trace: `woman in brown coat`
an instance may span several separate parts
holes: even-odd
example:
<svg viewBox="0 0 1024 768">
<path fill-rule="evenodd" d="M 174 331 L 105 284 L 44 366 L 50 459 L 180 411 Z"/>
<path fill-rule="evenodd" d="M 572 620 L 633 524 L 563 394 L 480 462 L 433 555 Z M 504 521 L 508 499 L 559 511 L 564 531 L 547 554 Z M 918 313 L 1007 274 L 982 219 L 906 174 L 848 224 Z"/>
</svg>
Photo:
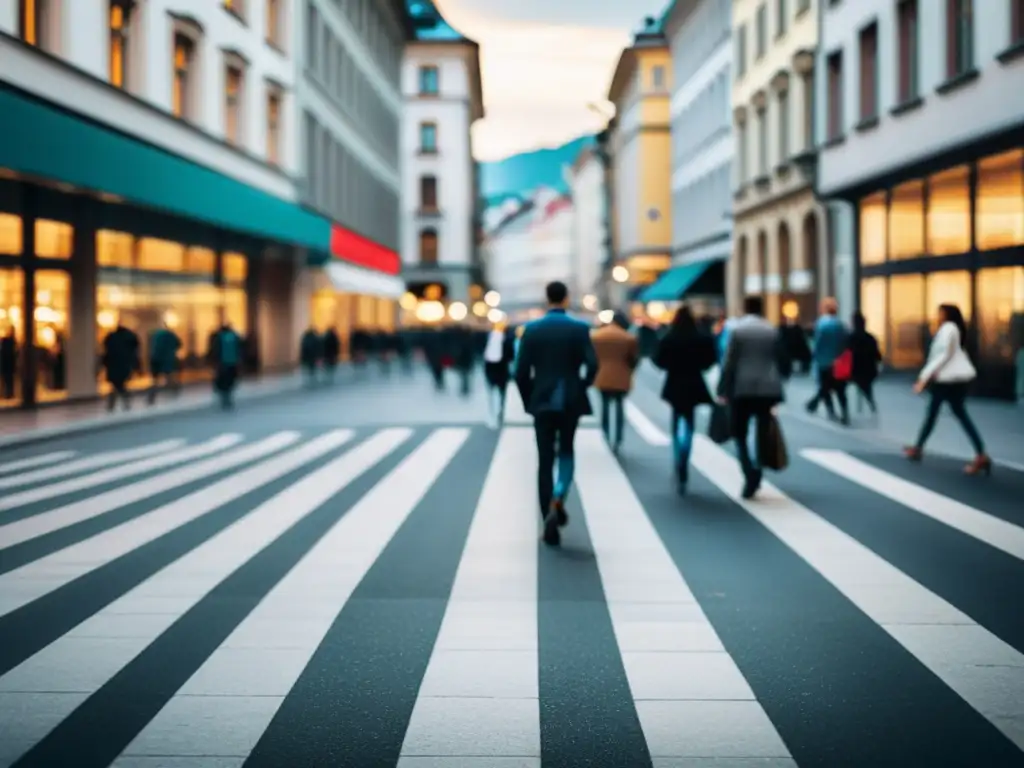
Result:
<svg viewBox="0 0 1024 768">
<path fill-rule="evenodd" d="M 618 452 L 623 438 L 624 414 L 624 398 L 632 388 L 632 377 L 639 360 L 639 341 L 629 330 L 629 320 L 621 313 L 616 313 L 612 321 L 591 334 L 599 366 L 594 385 L 601 395 L 601 423 L 606 438 L 614 451 Z M 614 412 L 614 431 L 611 425 Z"/>
</svg>

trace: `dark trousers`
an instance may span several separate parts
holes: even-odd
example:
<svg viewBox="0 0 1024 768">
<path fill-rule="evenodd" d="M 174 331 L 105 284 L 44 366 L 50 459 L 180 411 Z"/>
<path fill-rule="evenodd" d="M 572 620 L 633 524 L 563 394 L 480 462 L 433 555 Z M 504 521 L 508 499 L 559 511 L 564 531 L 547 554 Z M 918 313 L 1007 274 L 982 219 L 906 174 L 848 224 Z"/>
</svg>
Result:
<svg viewBox="0 0 1024 768">
<path fill-rule="evenodd" d="M 737 398 L 730 403 L 733 436 L 735 441 L 738 460 L 745 476 L 749 480 L 759 475 L 763 457 L 760 455 L 761 447 L 768 443 L 772 407 L 777 403 L 776 399 L 752 397 L 750 398 Z M 752 419 L 755 423 L 757 454 L 756 463 L 750 454 L 749 443 L 749 430 Z"/>
<path fill-rule="evenodd" d="M 118 400 L 120 398 L 126 411 L 131 405 L 131 396 L 127 386 L 127 379 L 118 378 L 108 380 L 112 388 L 108 396 L 108 410 L 114 411 Z"/>
<path fill-rule="evenodd" d="M 934 383 L 929 387 L 930 397 L 924 422 L 919 433 L 916 446 L 919 450 L 923 448 L 933 430 L 943 403 L 948 403 L 951 411 L 967 435 L 977 455 L 983 455 L 985 451 L 983 441 L 966 408 L 966 400 L 968 389 L 968 383 Z"/>
<path fill-rule="evenodd" d="M 627 393 L 614 391 L 601 391 L 601 423 L 603 432 L 610 445 L 616 448 L 621 446 L 624 429 L 624 399 Z"/>
<path fill-rule="evenodd" d="M 574 468 L 574 440 L 580 417 L 574 413 L 553 412 L 535 415 L 534 426 L 538 455 L 538 496 L 542 518 L 546 515 L 555 496 L 555 465 L 557 460 L 559 473 L 558 482 L 562 499 L 568 490 Z"/>
<path fill-rule="evenodd" d="M 828 415 L 834 418 L 835 412 L 832 397 L 833 393 L 839 405 L 841 418 L 848 421 L 849 413 L 846 389 L 846 382 L 837 380 L 834 375 L 831 367 L 817 367 L 818 385 L 818 390 L 814 397 L 807 403 L 807 410 L 816 411 L 819 404 L 823 404 Z"/>
<path fill-rule="evenodd" d="M 150 366 L 152 382 L 148 395 L 148 402 L 150 405 L 155 404 L 160 389 L 165 389 L 170 390 L 176 397 L 180 392 L 181 386 L 177 371 L 167 371 L 161 370 L 159 366 Z"/>
<path fill-rule="evenodd" d="M 867 403 L 872 413 L 877 413 L 877 407 L 873 391 L 874 379 L 853 379 L 852 382 L 862 397 L 863 401 Z M 861 410 L 861 402 L 858 402 L 858 414 Z"/>
</svg>

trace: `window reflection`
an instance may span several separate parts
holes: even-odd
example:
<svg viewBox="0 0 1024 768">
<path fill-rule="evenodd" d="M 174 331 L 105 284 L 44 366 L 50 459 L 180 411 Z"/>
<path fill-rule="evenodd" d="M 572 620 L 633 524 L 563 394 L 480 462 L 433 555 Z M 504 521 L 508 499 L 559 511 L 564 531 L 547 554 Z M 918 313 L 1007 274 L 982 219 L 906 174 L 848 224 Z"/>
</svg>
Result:
<svg viewBox="0 0 1024 768">
<path fill-rule="evenodd" d="M 938 256 L 969 252 L 971 243 L 969 169 L 966 165 L 955 168 L 929 177 L 928 232 L 928 252 L 932 255 Z"/>
<path fill-rule="evenodd" d="M 1024 244 L 1024 150 L 1015 150 L 981 160 L 978 165 L 978 179 L 975 221 L 977 246 L 981 251 Z"/>
<path fill-rule="evenodd" d="M 1012 363 L 1017 353 L 1024 345 L 1024 266 L 980 270 L 976 277 L 976 287 L 978 299 L 977 324 L 980 355 L 988 359 Z"/>
<path fill-rule="evenodd" d="M 247 335 L 249 329 L 248 318 L 248 299 L 245 288 L 248 271 L 248 264 L 245 255 L 233 252 L 227 252 L 222 255 L 223 301 L 223 320 L 231 325 L 243 337 Z"/>
<path fill-rule="evenodd" d="M 887 242 L 886 223 L 886 195 L 883 191 L 861 200 L 859 213 L 860 221 L 859 229 L 860 251 L 860 264 L 876 264 L 883 263 L 886 259 L 886 246 Z"/>
<path fill-rule="evenodd" d="M 22 313 L 24 284 L 22 270 L 18 268 L 0 269 L 0 406 L 14 406 L 21 400 L 21 383 L 22 351 L 24 335 L 24 318 Z"/>
<path fill-rule="evenodd" d="M 883 357 L 887 350 L 887 298 L 888 288 L 887 277 L 874 277 L 861 280 L 860 297 L 861 311 L 865 318 L 867 330 L 877 338 Z"/>
<path fill-rule="evenodd" d="M 926 307 L 927 319 L 931 334 L 935 333 L 938 327 L 938 307 L 943 304 L 954 304 L 960 309 L 965 321 L 969 323 L 973 314 L 970 273 L 966 271 L 934 272 L 926 276 Z"/>
<path fill-rule="evenodd" d="M 185 263 L 185 246 L 174 242 L 149 238 L 143 238 L 138 241 L 137 262 L 137 268 L 141 270 L 160 272 L 179 272 L 184 271 Z"/>
<path fill-rule="evenodd" d="M 70 275 L 64 270 L 39 270 L 35 274 L 36 291 L 34 316 L 35 324 L 35 349 L 37 364 L 37 399 L 42 402 L 64 399 L 67 395 L 67 350 L 71 341 L 69 321 L 70 303 Z"/>
<path fill-rule="evenodd" d="M 70 259 L 73 252 L 73 241 L 74 231 L 72 225 L 61 222 L 41 219 L 35 221 L 35 252 L 38 257 L 60 259 Z"/>
<path fill-rule="evenodd" d="M 107 230 L 99 230 L 96 235 L 96 257 L 98 267 L 129 269 L 134 266 L 134 256 L 135 238 L 130 234 Z"/>
<path fill-rule="evenodd" d="M 22 230 L 22 222 L 20 216 L 10 214 L 0 213 L 0 254 L 7 255 L 21 255 L 23 247 Z"/>
<path fill-rule="evenodd" d="M 927 320 L 925 314 L 925 283 L 924 276 L 919 274 L 891 276 L 889 286 L 889 310 L 888 339 L 890 364 L 898 368 L 913 368 L 923 364 L 927 327 Z"/>
<path fill-rule="evenodd" d="M 925 253 L 925 224 L 924 181 L 912 181 L 896 187 L 892 191 L 890 201 L 888 227 L 889 259 L 902 259 L 919 257 Z"/>
</svg>

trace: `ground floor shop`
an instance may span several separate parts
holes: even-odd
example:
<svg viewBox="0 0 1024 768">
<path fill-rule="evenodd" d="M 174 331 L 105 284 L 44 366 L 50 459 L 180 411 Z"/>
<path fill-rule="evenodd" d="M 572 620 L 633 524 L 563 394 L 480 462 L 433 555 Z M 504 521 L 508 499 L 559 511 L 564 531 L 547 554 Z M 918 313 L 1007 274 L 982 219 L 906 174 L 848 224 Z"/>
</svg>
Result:
<svg viewBox="0 0 1024 768">
<path fill-rule="evenodd" d="M 859 303 L 870 330 L 879 337 L 887 363 L 898 369 L 914 369 L 923 365 L 936 323 L 937 307 L 945 302 L 958 305 L 969 323 L 969 348 L 979 367 L 978 394 L 1006 398 L 1024 398 L 1024 152 L 1019 133 L 989 138 L 977 146 L 931 160 L 928 165 L 886 180 L 856 196 Z"/>
<path fill-rule="evenodd" d="M 725 312 L 725 296 L 726 262 L 721 258 L 679 263 L 663 272 L 649 285 L 642 288 L 630 297 L 629 308 L 632 319 L 637 323 L 647 323 L 668 324 L 680 306 L 685 303 L 696 317 L 717 316 Z"/>
</svg>

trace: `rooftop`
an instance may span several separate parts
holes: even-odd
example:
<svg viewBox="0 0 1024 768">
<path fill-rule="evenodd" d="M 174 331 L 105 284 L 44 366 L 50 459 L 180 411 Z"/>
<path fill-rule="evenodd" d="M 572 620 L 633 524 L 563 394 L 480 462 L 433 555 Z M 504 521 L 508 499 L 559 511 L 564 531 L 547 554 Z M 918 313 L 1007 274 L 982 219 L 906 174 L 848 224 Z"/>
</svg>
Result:
<svg viewBox="0 0 1024 768">
<path fill-rule="evenodd" d="M 416 40 L 444 42 L 472 42 L 448 24 L 434 4 L 428 0 L 406 0 L 409 14 L 414 30 Z"/>
</svg>

